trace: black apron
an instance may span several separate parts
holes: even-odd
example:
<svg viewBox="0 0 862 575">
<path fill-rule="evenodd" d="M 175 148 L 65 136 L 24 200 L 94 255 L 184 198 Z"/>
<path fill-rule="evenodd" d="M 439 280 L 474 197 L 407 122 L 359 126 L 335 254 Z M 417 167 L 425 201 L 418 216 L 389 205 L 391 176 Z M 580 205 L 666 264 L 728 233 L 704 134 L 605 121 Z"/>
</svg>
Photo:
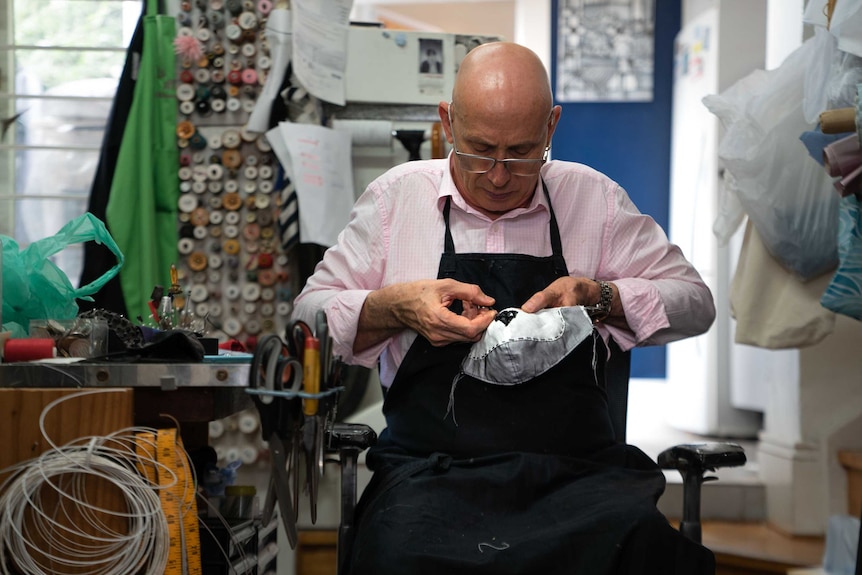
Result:
<svg viewBox="0 0 862 575">
<path fill-rule="evenodd" d="M 664 487 L 664 476 L 650 459 L 634 448 L 615 443 L 604 387 L 605 345 L 595 331 L 564 360 L 539 377 L 519 385 L 500 386 L 461 376 L 450 405 L 450 393 L 470 343 L 435 347 L 420 335 L 409 349 L 383 402 L 387 426 L 365 460 L 375 473 L 359 504 L 357 535 L 350 551 L 352 573 L 471 573 L 671 573 L 675 571 L 642 571 L 646 554 L 662 553 L 663 544 L 651 541 L 626 546 L 642 552 L 620 553 L 623 542 L 642 530 L 651 538 L 665 528 L 670 542 L 680 538 L 654 506 Z M 549 201 L 551 257 L 503 254 L 456 253 L 449 225 L 450 199 L 444 205 L 445 237 L 438 276 L 475 284 L 495 299 L 495 309 L 518 307 L 558 278 L 568 275 L 557 222 L 543 181 L 543 190 Z M 689 567 L 679 573 L 709 573 Z M 635 571 L 625 571 L 628 563 L 638 566 Z M 674 556 L 676 548 L 664 550 Z"/>
</svg>

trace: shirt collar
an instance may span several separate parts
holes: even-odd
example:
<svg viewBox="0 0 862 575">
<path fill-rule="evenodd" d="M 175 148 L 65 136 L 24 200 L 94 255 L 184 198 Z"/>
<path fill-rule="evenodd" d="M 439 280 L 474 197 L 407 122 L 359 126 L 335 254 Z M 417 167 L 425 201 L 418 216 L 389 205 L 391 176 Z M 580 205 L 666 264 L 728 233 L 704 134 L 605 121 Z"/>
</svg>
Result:
<svg viewBox="0 0 862 575">
<path fill-rule="evenodd" d="M 450 150 L 449 158 L 445 166 L 442 180 L 438 190 L 438 207 L 442 210 L 446 197 L 451 197 L 453 206 L 465 212 L 484 219 L 490 219 L 468 204 L 458 189 L 452 176 L 451 169 L 451 164 L 454 160 L 453 154 Z M 544 210 L 550 216 L 548 200 L 543 190 L 541 177 L 540 176 L 529 206 L 515 209 L 497 219 L 513 219 L 522 215 Z"/>
</svg>

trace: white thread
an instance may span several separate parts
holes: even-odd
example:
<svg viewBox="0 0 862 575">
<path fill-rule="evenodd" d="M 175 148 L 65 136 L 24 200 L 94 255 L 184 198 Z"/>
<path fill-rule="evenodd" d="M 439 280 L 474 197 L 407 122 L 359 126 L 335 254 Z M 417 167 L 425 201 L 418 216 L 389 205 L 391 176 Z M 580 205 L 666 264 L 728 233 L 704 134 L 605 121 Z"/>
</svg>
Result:
<svg viewBox="0 0 862 575">
<path fill-rule="evenodd" d="M 112 448 L 102 444 L 97 447 L 70 444 L 58 450 L 49 450 L 34 460 L 21 463 L 9 469 L 15 472 L 0 486 L 0 567 L 3 574 L 17 572 L 26 575 L 56 575 L 68 572 L 82 572 L 81 567 L 90 567 L 102 575 L 118 575 L 140 572 L 153 575 L 164 572 L 170 542 L 167 521 L 162 511 L 157 489 L 136 471 L 124 450 Z M 94 478 L 106 482 L 119 492 L 128 511 L 124 512 L 100 507 L 87 499 L 86 484 Z M 125 521 L 126 533 L 117 533 L 104 520 L 110 517 L 119 517 Z M 50 509 L 42 496 L 55 494 L 57 500 Z"/>
<path fill-rule="evenodd" d="M 66 395 L 48 404 L 41 413 L 39 423 L 42 435 L 51 448 L 38 457 L 0 470 L 0 475 L 11 474 L 0 486 L 0 575 L 55 575 L 89 573 L 101 575 L 164 575 L 170 544 L 168 523 L 161 505 L 159 490 L 173 488 L 179 479 L 175 471 L 143 453 L 157 453 L 157 428 L 129 427 L 104 436 L 81 437 L 59 447 L 47 434 L 45 423 L 49 413 L 59 403 L 98 393 L 124 392 L 122 389 L 97 389 Z M 94 490 L 88 488 L 87 480 L 95 479 L 107 483 L 119 492 L 127 511 L 103 508 L 88 499 Z M 210 507 L 208 516 L 217 517 L 233 536 L 230 526 L 205 497 L 197 494 L 194 470 L 189 467 L 187 455 L 177 443 L 178 460 L 185 466 L 184 502 L 192 489 L 195 493 L 199 504 Z M 119 518 L 125 525 L 122 533 L 112 529 L 105 518 Z M 147 479 L 158 476 L 169 480 L 162 486 Z M 193 512 L 193 505 L 181 505 L 180 515 Z M 246 558 L 239 541 L 232 537 L 242 559 Z M 42 499 L 46 493 L 52 496 L 50 502 Z M 220 549 L 227 562 L 228 551 Z M 202 529 L 209 531 L 206 523 L 201 522 Z"/>
<path fill-rule="evenodd" d="M 158 490 L 176 485 L 177 476 L 171 469 L 136 452 L 136 445 L 142 445 L 135 432 L 158 433 L 151 428 L 127 428 L 105 436 L 82 437 L 60 447 L 46 434 L 45 423 L 48 413 L 60 403 L 96 393 L 110 393 L 124 390 L 92 390 L 65 396 L 50 403 L 41 413 L 39 423 L 44 438 L 51 448 L 37 458 L 19 463 L 0 472 L 10 474 L 0 488 L 0 574 L 19 573 L 25 575 L 53 575 L 88 572 L 103 575 L 126 575 L 130 573 L 164 574 L 170 544 L 167 520 L 161 507 Z M 101 507 L 91 499 L 93 481 L 98 481 L 100 490 L 107 484 L 118 492 L 126 511 Z M 172 479 L 167 486 L 155 485 L 142 475 L 135 464 L 152 469 Z M 120 532 L 108 525 L 111 518 L 118 518 L 125 528 Z M 155 453 L 155 443 L 147 446 Z"/>
<path fill-rule="evenodd" d="M 453 379 L 452 387 L 451 385 L 449 399 L 446 412 L 444 416 L 444 420 L 451 412 L 453 423 L 458 427 L 457 421 L 455 415 L 454 405 L 455 401 L 455 392 L 457 384 L 465 375 L 462 371 Z"/>
<path fill-rule="evenodd" d="M 498 547 L 490 543 L 482 542 L 478 544 L 479 553 L 484 553 L 483 546 L 499 551 L 505 550 L 509 548 L 509 544 L 505 542 L 501 543 Z"/>
</svg>

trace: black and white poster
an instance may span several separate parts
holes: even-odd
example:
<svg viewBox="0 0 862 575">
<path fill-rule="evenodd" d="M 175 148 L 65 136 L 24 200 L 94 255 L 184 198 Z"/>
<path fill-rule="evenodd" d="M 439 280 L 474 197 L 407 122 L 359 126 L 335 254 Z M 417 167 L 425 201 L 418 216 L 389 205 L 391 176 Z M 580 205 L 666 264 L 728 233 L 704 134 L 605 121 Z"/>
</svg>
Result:
<svg viewBox="0 0 862 575">
<path fill-rule="evenodd" d="M 556 99 L 561 102 L 644 102 L 653 100 L 655 0 L 558 0 Z"/>
</svg>

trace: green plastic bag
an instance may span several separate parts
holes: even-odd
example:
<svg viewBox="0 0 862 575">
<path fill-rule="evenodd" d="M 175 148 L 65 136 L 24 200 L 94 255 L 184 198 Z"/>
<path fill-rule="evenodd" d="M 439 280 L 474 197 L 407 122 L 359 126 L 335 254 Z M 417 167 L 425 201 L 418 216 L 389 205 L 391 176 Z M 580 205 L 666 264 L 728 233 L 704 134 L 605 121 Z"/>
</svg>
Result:
<svg viewBox="0 0 862 575">
<path fill-rule="evenodd" d="M 102 222 L 89 212 L 68 223 L 53 236 L 35 241 L 22 250 L 13 238 L 0 235 L 2 246 L 2 331 L 10 331 L 14 337 L 23 337 L 29 333 L 29 322 L 33 319 L 71 319 L 78 315 L 77 299 L 92 301 L 91 295 L 97 292 L 118 273 L 124 262 L 124 256 Z M 49 258 L 69 246 L 91 240 L 103 244 L 117 257 L 117 264 L 96 280 L 76 289 L 63 271 L 54 264 Z"/>
</svg>

